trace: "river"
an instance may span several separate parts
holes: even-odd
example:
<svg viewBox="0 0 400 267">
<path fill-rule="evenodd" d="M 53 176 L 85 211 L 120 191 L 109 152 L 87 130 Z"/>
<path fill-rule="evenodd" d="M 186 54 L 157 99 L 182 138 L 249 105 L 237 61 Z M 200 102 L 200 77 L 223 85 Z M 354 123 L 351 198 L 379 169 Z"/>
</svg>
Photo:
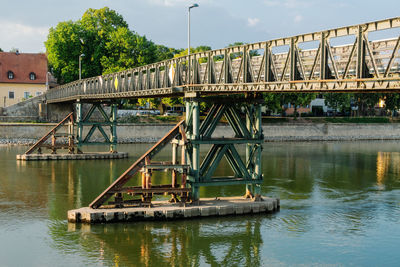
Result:
<svg viewBox="0 0 400 267">
<path fill-rule="evenodd" d="M 22 146 L 0 146 L 0 266 L 253 266 L 398 266 L 400 259 L 399 247 L 400 243 L 400 141 L 358 141 L 354 142 L 296 142 L 264 143 L 263 164 L 264 182 L 262 188 L 263 195 L 281 198 L 281 210 L 275 214 L 217 218 L 209 218 L 164 222 L 121 223 L 102 225 L 71 224 L 67 222 L 67 210 L 86 206 L 147 149 L 151 144 L 119 145 L 118 150 L 130 152 L 130 158 L 122 160 L 23 162 L 17 162 L 14 157 L 27 149 Z M 244 194 L 243 186 L 201 188 L 201 197 L 232 196 Z M 166 173 L 154 174 L 153 183 L 167 181 Z M 230 174 L 226 162 L 222 162 L 217 174 Z M 158 157 L 163 158 L 169 157 L 169 151 L 165 151 Z M 104 147 L 94 147 L 93 150 L 104 150 Z"/>
</svg>

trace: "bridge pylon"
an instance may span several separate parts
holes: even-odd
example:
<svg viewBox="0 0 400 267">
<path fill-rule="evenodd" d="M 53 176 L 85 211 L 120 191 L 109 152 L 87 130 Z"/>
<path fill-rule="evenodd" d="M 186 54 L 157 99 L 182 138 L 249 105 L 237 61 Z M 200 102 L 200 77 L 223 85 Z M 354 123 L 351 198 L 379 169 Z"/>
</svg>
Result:
<svg viewBox="0 0 400 267">
<path fill-rule="evenodd" d="M 77 101 L 76 106 L 76 116 L 77 134 L 76 136 L 78 153 L 82 153 L 82 145 L 91 145 L 108 144 L 110 147 L 110 152 L 114 153 L 118 151 L 116 149 L 117 145 L 117 114 L 118 106 L 115 102 L 110 104 L 110 111 L 108 114 L 103 107 L 102 103 L 89 103 L 90 106 L 86 113 L 84 112 L 81 101 Z M 101 142 L 97 140 L 91 141 L 96 130 L 96 129 L 100 132 L 105 142 Z M 102 115 L 97 118 L 94 118 L 94 114 L 96 110 Z M 84 130 L 85 127 L 91 127 L 86 133 Z M 108 135 L 106 127 L 109 127 L 109 133 Z"/>
<path fill-rule="evenodd" d="M 263 179 L 261 164 L 261 152 L 264 139 L 261 124 L 261 107 L 263 100 L 259 95 L 255 95 L 243 97 L 201 97 L 195 93 L 186 93 L 184 99 L 186 107 L 186 118 L 180 122 L 134 163 L 88 206 L 94 209 L 113 206 L 119 208 L 133 206 L 151 205 L 153 195 L 162 194 L 171 194 L 171 202 L 200 201 L 200 187 L 211 186 L 245 185 L 244 196 L 256 201 L 261 200 L 261 186 Z M 172 171 L 171 184 L 154 185 L 151 181 L 152 172 L 161 171 Z M 168 144 L 172 144 L 172 161 L 154 162 L 154 156 Z M 232 129 L 234 136 L 230 137 L 219 136 L 216 129 L 221 120 L 226 120 Z M 234 175 L 217 176 L 214 175 L 224 156 Z M 127 186 L 128 182 L 141 171 L 141 186 Z M 200 121 L 200 106 L 203 102 L 210 107 L 204 120 Z M 200 151 L 202 147 L 211 147 L 204 157 Z M 238 149 L 245 147 L 245 157 Z M 181 174 L 181 183 L 178 184 L 177 174 Z M 178 161 L 179 147 L 181 151 L 181 159 Z"/>
<path fill-rule="evenodd" d="M 189 164 L 191 168 L 188 177 L 188 183 L 192 189 L 192 199 L 196 201 L 200 197 L 199 192 L 199 188 L 203 186 L 221 186 L 242 184 L 246 186 L 245 197 L 259 199 L 261 195 L 261 185 L 263 180 L 263 176 L 261 172 L 261 158 L 262 144 L 264 141 L 261 124 L 261 109 L 262 99 L 258 96 L 250 96 L 243 98 L 236 97 L 212 98 L 201 98 L 192 92 L 185 95 L 186 115 L 186 135 L 188 139 L 188 143 L 186 151 Z M 216 126 L 223 119 L 227 121 L 234 133 L 234 137 L 227 138 L 222 136 L 217 136 L 216 130 Z M 213 175 L 221 161 L 224 157 L 233 171 L 233 175 L 220 177 Z M 204 119 L 200 123 L 200 104 L 204 102 L 212 105 Z M 200 154 L 201 146 L 211 146 L 205 157 L 201 158 Z M 245 158 L 240 157 L 237 146 L 244 145 L 246 151 Z"/>
</svg>

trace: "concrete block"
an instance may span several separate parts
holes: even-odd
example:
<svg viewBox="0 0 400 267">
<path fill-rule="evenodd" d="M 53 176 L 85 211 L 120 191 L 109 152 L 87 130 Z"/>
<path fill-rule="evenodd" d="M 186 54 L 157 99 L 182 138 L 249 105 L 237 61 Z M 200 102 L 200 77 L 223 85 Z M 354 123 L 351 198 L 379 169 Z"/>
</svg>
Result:
<svg viewBox="0 0 400 267">
<path fill-rule="evenodd" d="M 200 210 L 200 215 L 204 217 L 206 216 L 210 216 L 210 207 L 201 207 L 199 208 Z"/>
<path fill-rule="evenodd" d="M 104 217 L 106 222 L 111 222 L 115 220 L 115 212 L 104 212 Z"/>
<path fill-rule="evenodd" d="M 199 203 L 192 204 L 184 207 L 164 201 L 155 201 L 154 207 L 136 207 L 126 208 L 104 209 L 95 210 L 88 207 L 69 211 L 68 214 L 68 222 L 75 222 L 96 223 L 103 222 L 120 222 L 131 221 L 154 220 L 160 220 L 186 218 L 201 216 L 224 216 L 234 214 L 238 215 L 248 213 L 272 212 L 279 203 L 276 199 L 269 198 L 265 198 L 266 201 L 254 202 L 249 199 L 244 199 L 241 197 L 221 198 L 217 200 L 213 199 L 205 199 Z"/>
<path fill-rule="evenodd" d="M 260 204 L 258 203 L 255 203 L 251 204 L 251 209 L 252 213 L 259 213 L 260 211 Z"/>
<path fill-rule="evenodd" d="M 268 201 L 268 205 L 267 203 L 268 207 L 268 211 L 273 211 L 274 209 L 274 205 L 273 201 Z"/>
<path fill-rule="evenodd" d="M 183 211 L 184 218 L 188 218 L 192 217 L 192 209 L 188 208 L 185 208 Z"/>
<path fill-rule="evenodd" d="M 174 210 L 164 210 L 164 215 L 166 219 L 173 219 L 175 217 Z"/>
<path fill-rule="evenodd" d="M 72 211 L 68 211 L 68 221 L 73 222 L 80 222 L 81 216 L 81 214 L 80 213 L 73 210 Z"/>
<path fill-rule="evenodd" d="M 194 208 L 190 208 L 191 212 L 191 216 L 193 217 L 197 217 L 201 215 L 200 209 L 196 207 L 192 207 Z"/>
<path fill-rule="evenodd" d="M 227 206 L 218 206 L 217 209 L 217 214 L 223 216 L 223 215 L 227 215 L 234 214 L 234 207 L 231 205 Z"/>
<path fill-rule="evenodd" d="M 264 201 L 260 203 L 259 207 L 259 211 L 260 213 L 268 211 L 267 210 L 267 205 L 265 201 Z"/>
<path fill-rule="evenodd" d="M 243 214 L 246 214 L 251 213 L 251 204 L 249 203 L 244 203 L 243 206 Z"/>
<path fill-rule="evenodd" d="M 214 216 L 217 215 L 217 210 L 215 206 L 211 206 L 209 210 L 210 216 Z"/>
<path fill-rule="evenodd" d="M 234 206 L 235 214 L 238 214 L 239 215 L 244 213 L 244 209 L 242 205 L 236 205 Z"/>
<path fill-rule="evenodd" d="M 125 215 L 126 214 L 122 211 L 120 212 L 116 212 L 115 215 L 115 219 L 118 221 L 124 221 L 126 220 Z"/>
<path fill-rule="evenodd" d="M 184 217 L 184 213 L 182 209 L 175 209 L 174 212 L 174 217 L 175 219 L 179 218 L 183 218 Z"/>
<path fill-rule="evenodd" d="M 81 215 L 81 221 L 83 222 L 90 223 L 91 221 L 91 214 L 87 212 L 83 212 Z"/>
</svg>

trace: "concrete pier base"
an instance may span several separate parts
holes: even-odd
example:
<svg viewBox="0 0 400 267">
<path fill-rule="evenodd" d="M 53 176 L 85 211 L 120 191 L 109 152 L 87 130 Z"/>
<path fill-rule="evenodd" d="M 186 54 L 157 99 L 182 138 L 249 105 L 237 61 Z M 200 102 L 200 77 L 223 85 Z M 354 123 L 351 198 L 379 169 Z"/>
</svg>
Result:
<svg viewBox="0 0 400 267">
<path fill-rule="evenodd" d="M 152 220 L 169 220 L 190 218 L 197 217 L 220 216 L 236 215 L 262 213 L 271 213 L 279 210 L 280 206 L 279 199 L 275 198 L 263 197 L 261 201 L 254 201 L 240 197 L 223 197 L 219 198 L 201 198 L 198 204 L 187 204 L 183 206 L 178 203 L 170 203 L 167 201 L 156 201 L 152 202 L 153 208 L 143 207 L 120 208 L 108 209 L 94 209 L 87 207 L 68 211 L 68 221 L 76 223 L 99 223 L 122 222 L 128 222 Z"/>
<path fill-rule="evenodd" d="M 17 161 L 18 160 L 27 161 L 50 160 L 80 160 L 101 159 L 120 159 L 129 157 L 127 152 L 118 152 L 114 153 L 108 152 L 94 152 L 92 153 L 70 154 L 67 153 L 63 154 L 20 154 L 16 156 Z"/>
</svg>

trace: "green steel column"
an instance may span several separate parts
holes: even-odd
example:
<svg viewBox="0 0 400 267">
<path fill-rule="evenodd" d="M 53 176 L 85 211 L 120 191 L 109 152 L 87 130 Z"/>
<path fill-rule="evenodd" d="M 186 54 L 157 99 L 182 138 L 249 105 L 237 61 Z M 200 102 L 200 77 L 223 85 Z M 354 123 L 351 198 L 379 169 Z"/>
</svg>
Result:
<svg viewBox="0 0 400 267">
<path fill-rule="evenodd" d="M 83 120 L 82 108 L 82 104 L 79 100 L 76 104 L 76 114 L 77 132 L 77 153 L 82 153 L 81 147 L 82 148 L 83 129 L 82 118 Z"/>
<path fill-rule="evenodd" d="M 253 135 L 253 131 L 251 125 L 251 120 L 253 116 L 253 104 L 248 104 L 249 106 L 248 112 L 246 112 L 246 127 L 249 132 L 252 137 Z M 250 157 L 251 157 L 252 144 L 248 143 L 246 145 L 246 162 L 247 162 L 251 161 Z M 252 184 L 246 184 L 246 197 L 248 197 L 248 198 L 253 196 Z M 253 173 L 251 163 L 248 168 L 250 169 L 248 170 L 250 174 Z"/>
<path fill-rule="evenodd" d="M 199 187 L 197 184 L 199 181 L 200 158 L 200 145 L 198 144 L 193 144 L 192 163 L 192 170 L 194 175 L 195 181 L 194 185 L 193 186 L 192 196 L 194 200 L 198 200 L 199 198 Z M 196 100 L 191 100 L 193 112 L 192 110 L 192 133 L 191 140 L 198 140 L 200 136 L 199 128 L 200 126 L 200 119 L 199 102 L 196 98 Z"/>
<path fill-rule="evenodd" d="M 260 143 L 258 144 L 257 145 L 257 149 L 255 157 L 255 165 L 254 169 L 255 179 L 262 179 L 262 165 L 261 167 L 262 159 L 261 161 L 262 153 L 262 144 L 264 140 L 263 141 L 262 126 L 262 118 L 261 109 L 262 105 L 261 104 L 257 104 L 255 112 L 255 126 L 257 133 L 252 137 L 259 139 Z M 254 191 L 255 197 L 256 199 L 261 196 L 261 184 L 255 184 L 254 187 Z"/>
<path fill-rule="evenodd" d="M 118 151 L 116 150 L 117 144 L 117 113 L 118 107 L 115 103 L 111 105 L 111 128 L 111 137 L 110 139 L 111 143 L 110 148 L 110 152 L 115 153 Z"/>
</svg>

